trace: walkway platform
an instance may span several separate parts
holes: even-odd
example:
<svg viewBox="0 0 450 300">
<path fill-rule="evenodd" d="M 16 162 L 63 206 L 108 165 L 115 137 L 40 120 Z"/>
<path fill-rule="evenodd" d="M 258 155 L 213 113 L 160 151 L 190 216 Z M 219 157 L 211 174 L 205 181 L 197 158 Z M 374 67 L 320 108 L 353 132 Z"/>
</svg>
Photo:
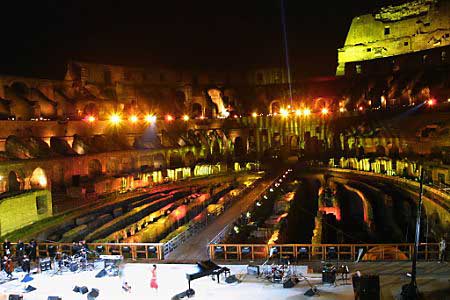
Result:
<svg viewBox="0 0 450 300">
<path fill-rule="evenodd" d="M 194 265 L 184 264 L 157 264 L 158 291 L 151 290 L 149 285 L 150 281 L 152 264 L 130 263 L 125 265 L 122 277 L 112 277 L 94 278 L 99 270 L 77 273 L 67 273 L 52 276 L 51 271 L 32 275 L 33 280 L 27 283 L 20 283 L 24 273 L 13 273 L 17 279 L 0 284 L 0 299 L 6 299 L 9 294 L 22 294 L 24 287 L 31 285 L 37 289 L 29 293 L 23 293 L 24 300 L 47 300 L 47 296 L 59 296 L 66 300 L 75 300 L 86 299 L 86 296 L 72 291 L 75 285 L 99 289 L 100 293 L 97 300 L 132 299 L 171 299 L 175 295 L 187 289 L 186 273 L 193 271 Z M 190 284 L 196 293 L 194 299 L 213 299 L 217 300 L 228 299 L 292 300 L 297 299 L 312 299 L 303 295 L 309 288 L 307 281 L 302 281 L 293 288 L 286 289 L 280 284 L 275 284 L 251 275 L 246 275 L 246 265 L 228 265 L 232 272 L 243 281 L 241 283 L 227 284 L 222 280 L 218 283 L 207 276 L 194 281 Z M 419 263 L 419 273 L 418 282 L 420 290 L 425 294 L 426 299 L 450 299 L 450 268 L 448 263 L 440 264 L 434 263 Z M 381 299 L 396 299 L 402 284 L 408 283 L 408 279 L 401 274 L 407 270 L 410 265 L 403 263 L 361 263 L 349 267 L 353 270 L 358 269 L 364 273 L 368 272 L 381 274 Z M 337 299 L 349 300 L 354 299 L 352 284 L 344 285 L 342 281 L 338 281 L 336 286 L 321 284 L 321 277 L 319 273 L 307 274 L 311 283 L 317 286 L 320 292 L 320 297 L 314 297 L 326 300 Z M 125 280 L 132 286 L 132 293 L 125 293 L 121 287 Z"/>
</svg>

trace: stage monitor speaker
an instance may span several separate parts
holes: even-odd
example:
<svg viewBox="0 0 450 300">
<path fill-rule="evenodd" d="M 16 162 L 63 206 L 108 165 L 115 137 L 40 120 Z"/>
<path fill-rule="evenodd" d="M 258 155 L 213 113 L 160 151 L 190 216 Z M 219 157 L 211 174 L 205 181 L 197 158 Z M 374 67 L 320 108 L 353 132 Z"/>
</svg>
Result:
<svg viewBox="0 0 450 300">
<path fill-rule="evenodd" d="M 247 274 L 250 275 L 254 275 L 259 276 L 260 272 L 260 267 L 257 265 L 248 265 L 247 268 Z"/>
<path fill-rule="evenodd" d="M 47 300 L 62 300 L 62 298 L 58 296 L 48 296 Z"/>
<path fill-rule="evenodd" d="M 89 289 L 85 286 L 84 286 L 79 289 L 80 293 L 85 294 L 89 292 Z"/>
<path fill-rule="evenodd" d="M 229 284 L 234 283 L 239 281 L 236 277 L 235 275 L 232 275 L 228 276 L 225 280 L 225 282 Z"/>
<path fill-rule="evenodd" d="M 286 281 L 283 284 L 283 288 L 293 288 L 296 284 L 296 282 L 292 279 L 290 279 Z"/>
<path fill-rule="evenodd" d="M 380 298 L 380 290 L 379 275 L 363 275 L 360 279 L 358 292 L 360 300 L 379 300 Z"/>
<path fill-rule="evenodd" d="M 23 300 L 23 296 L 21 295 L 9 295 L 9 298 L 7 299 L 12 300 Z"/>
<path fill-rule="evenodd" d="M 92 289 L 87 295 L 87 300 L 95 300 L 99 295 L 99 290 L 94 288 L 92 288 Z"/>
<path fill-rule="evenodd" d="M 94 277 L 99 278 L 101 278 L 106 276 L 107 274 L 106 270 L 104 269 L 103 269 Z"/>
<path fill-rule="evenodd" d="M 78 293 L 80 292 L 80 287 L 76 286 L 73 288 L 73 292 Z"/>
<path fill-rule="evenodd" d="M 317 288 L 313 287 L 315 288 L 311 288 L 307 290 L 304 294 L 306 296 L 311 297 L 316 295 L 317 293 L 318 295 L 318 291 Z"/>
<path fill-rule="evenodd" d="M 24 291 L 27 293 L 31 292 L 35 290 L 36 290 L 36 288 L 30 285 L 29 285 L 25 287 Z"/>
</svg>

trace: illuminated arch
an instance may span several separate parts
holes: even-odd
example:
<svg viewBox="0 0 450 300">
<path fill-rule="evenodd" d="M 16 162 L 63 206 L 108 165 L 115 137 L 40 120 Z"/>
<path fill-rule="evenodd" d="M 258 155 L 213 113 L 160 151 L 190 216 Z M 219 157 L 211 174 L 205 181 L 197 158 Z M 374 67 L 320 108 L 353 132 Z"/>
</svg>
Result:
<svg viewBox="0 0 450 300">
<path fill-rule="evenodd" d="M 101 162 L 97 159 L 93 159 L 88 162 L 88 176 L 91 177 L 96 177 L 102 174 L 102 166 Z"/>
<path fill-rule="evenodd" d="M 42 168 L 38 167 L 39 168 L 34 169 L 30 178 L 30 185 L 32 189 L 43 189 L 47 188 L 48 184 L 48 180 L 47 176 L 45 172 Z"/>
<path fill-rule="evenodd" d="M 16 192 L 22 190 L 22 180 L 17 173 L 18 172 L 12 171 L 10 171 L 8 175 L 8 191 L 11 192 Z"/>
<path fill-rule="evenodd" d="M 191 151 L 189 151 L 185 154 L 184 159 L 184 165 L 188 167 L 192 167 L 195 166 L 196 161 L 194 153 Z"/>
</svg>

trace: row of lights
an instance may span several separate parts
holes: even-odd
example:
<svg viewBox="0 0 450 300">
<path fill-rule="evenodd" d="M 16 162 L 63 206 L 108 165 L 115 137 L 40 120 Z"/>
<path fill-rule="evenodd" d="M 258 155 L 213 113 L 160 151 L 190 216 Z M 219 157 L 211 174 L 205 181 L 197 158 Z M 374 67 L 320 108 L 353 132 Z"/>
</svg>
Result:
<svg viewBox="0 0 450 300">
<path fill-rule="evenodd" d="M 123 118 L 120 114 L 114 113 L 108 117 L 109 122 L 115 125 L 116 125 L 120 124 L 123 120 Z M 146 114 L 143 119 L 146 123 L 152 124 L 155 123 L 157 119 L 157 115 Z M 136 115 L 131 115 L 128 119 L 128 121 L 134 124 L 139 122 L 140 118 Z M 90 123 L 97 121 L 96 117 L 92 115 L 89 115 L 84 118 L 84 120 Z M 171 115 L 169 114 L 165 116 L 165 120 L 170 122 L 171 121 L 175 120 L 175 118 Z M 182 118 L 183 121 L 189 121 L 190 117 L 187 115 L 183 115 Z"/>
</svg>

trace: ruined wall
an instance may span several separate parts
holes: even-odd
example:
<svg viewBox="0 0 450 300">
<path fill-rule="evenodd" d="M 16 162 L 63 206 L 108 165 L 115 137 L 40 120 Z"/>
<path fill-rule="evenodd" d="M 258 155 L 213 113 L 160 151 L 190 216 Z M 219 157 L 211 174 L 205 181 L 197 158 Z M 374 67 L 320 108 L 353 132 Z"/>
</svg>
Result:
<svg viewBox="0 0 450 300">
<path fill-rule="evenodd" d="M 360 16 L 354 18 L 351 25 L 343 48 L 338 49 L 338 64 L 336 75 L 342 75 L 346 74 L 346 63 L 377 59 L 378 58 L 390 57 L 450 45 L 450 2 L 446 1 L 426 0 L 417 0 L 402 5 L 386 7 L 374 14 L 368 14 Z"/>
<path fill-rule="evenodd" d="M 0 199 L 0 237 L 8 233 L 42 219 L 52 216 L 52 197 L 50 191 L 46 190 L 38 190 L 6 198 Z"/>
</svg>

